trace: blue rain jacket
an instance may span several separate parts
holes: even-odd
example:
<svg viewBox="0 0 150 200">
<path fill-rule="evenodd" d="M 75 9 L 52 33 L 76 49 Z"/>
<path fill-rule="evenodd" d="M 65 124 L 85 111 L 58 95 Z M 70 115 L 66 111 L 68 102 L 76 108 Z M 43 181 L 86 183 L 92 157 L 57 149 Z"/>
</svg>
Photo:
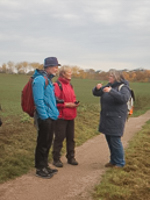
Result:
<svg viewBox="0 0 150 200">
<path fill-rule="evenodd" d="M 43 120 L 50 118 L 54 120 L 57 120 L 59 113 L 59 112 L 56 105 L 56 100 L 54 92 L 54 88 L 52 83 L 51 80 L 52 76 L 50 77 L 45 71 L 41 70 L 35 70 L 35 72 L 33 76 L 34 79 L 32 85 L 33 94 L 34 102 L 36 107 L 37 117 Z M 46 85 L 46 81 L 44 77 L 47 77 L 48 79 L 48 85 Z"/>
</svg>

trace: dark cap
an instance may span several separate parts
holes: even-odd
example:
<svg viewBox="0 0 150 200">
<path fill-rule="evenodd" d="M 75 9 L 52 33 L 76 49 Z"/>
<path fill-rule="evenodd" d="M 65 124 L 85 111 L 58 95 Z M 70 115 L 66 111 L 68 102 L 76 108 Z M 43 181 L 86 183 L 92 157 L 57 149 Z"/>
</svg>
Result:
<svg viewBox="0 0 150 200">
<path fill-rule="evenodd" d="M 58 64 L 58 61 L 56 57 L 48 57 L 44 59 L 44 68 L 49 67 L 57 66 L 61 66 L 62 65 Z"/>
</svg>

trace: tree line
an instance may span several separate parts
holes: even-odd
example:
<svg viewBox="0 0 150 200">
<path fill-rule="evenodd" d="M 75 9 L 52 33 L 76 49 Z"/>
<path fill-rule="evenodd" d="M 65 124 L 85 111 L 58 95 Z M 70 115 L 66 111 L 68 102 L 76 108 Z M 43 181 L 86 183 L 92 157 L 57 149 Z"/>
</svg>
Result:
<svg viewBox="0 0 150 200">
<path fill-rule="evenodd" d="M 0 66 L 0 73 L 9 73 L 14 74 L 12 73 L 21 74 L 25 74 L 32 75 L 35 69 L 43 69 L 43 64 L 35 63 L 37 62 L 29 63 L 25 61 L 16 64 L 10 61 L 7 63 L 5 63 Z M 107 72 L 100 70 L 95 71 L 94 69 L 88 69 L 84 70 L 81 68 L 77 66 L 71 66 L 72 70 L 72 77 L 77 78 L 88 79 L 107 80 L 108 80 L 108 76 L 109 72 Z M 139 69 L 131 70 L 123 69 L 125 70 L 120 70 L 122 71 L 125 78 L 126 79 L 130 81 L 141 82 L 150 82 L 150 70 Z"/>
</svg>

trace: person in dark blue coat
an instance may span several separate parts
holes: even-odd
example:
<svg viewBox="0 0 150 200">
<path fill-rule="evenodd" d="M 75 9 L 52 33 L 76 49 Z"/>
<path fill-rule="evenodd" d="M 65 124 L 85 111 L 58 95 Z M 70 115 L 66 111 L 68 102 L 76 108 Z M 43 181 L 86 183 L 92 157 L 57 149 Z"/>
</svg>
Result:
<svg viewBox="0 0 150 200">
<path fill-rule="evenodd" d="M 121 72 L 116 70 L 110 70 L 109 73 L 109 82 L 108 84 L 104 86 L 100 83 L 96 85 L 97 86 L 93 88 L 93 95 L 95 96 L 102 97 L 100 98 L 101 110 L 100 115 L 99 132 L 101 132 L 105 134 L 106 140 L 107 141 L 110 152 L 110 161 L 104 166 L 107 167 L 123 167 L 125 164 L 124 152 L 121 140 L 121 138 L 123 135 L 125 124 L 127 117 L 127 103 L 129 99 L 130 95 L 130 91 L 128 81 L 125 80 Z M 123 83 L 123 85 L 119 91 L 119 86 L 122 85 Z"/>
</svg>

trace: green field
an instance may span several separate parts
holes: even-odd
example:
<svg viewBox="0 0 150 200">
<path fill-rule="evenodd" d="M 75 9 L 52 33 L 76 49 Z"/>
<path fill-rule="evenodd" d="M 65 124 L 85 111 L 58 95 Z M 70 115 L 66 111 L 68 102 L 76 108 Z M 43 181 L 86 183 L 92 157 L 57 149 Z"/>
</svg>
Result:
<svg viewBox="0 0 150 200">
<path fill-rule="evenodd" d="M 0 93 L 1 91 L 0 99 L 0 103 L 2 106 L 3 110 L 2 115 L 7 116 L 13 115 L 14 116 L 22 115 L 22 112 L 20 104 L 21 94 L 22 89 L 24 85 L 25 85 L 29 78 L 29 76 L 25 75 L 18 75 L 4 74 L 0 74 Z M 82 106 L 85 104 L 93 104 L 97 106 L 98 103 L 99 105 L 99 98 L 94 97 L 92 94 L 92 88 L 98 83 L 102 81 L 87 79 L 73 79 L 72 82 L 78 100 L 80 100 Z M 150 102 L 147 101 L 150 99 L 150 92 L 149 87 L 150 89 L 150 83 L 130 83 L 130 87 L 134 89 L 136 97 L 136 102 L 135 106 L 136 110 L 141 110 L 150 107 Z M 141 102 L 138 101 L 142 99 L 142 104 L 140 104 Z M 103 81 L 103 84 L 108 83 Z"/>
<path fill-rule="evenodd" d="M 0 74 L 0 102 L 2 109 L 0 115 L 3 121 L 3 125 L 0 129 L 0 171 L 4 172 L 0 174 L 0 182 L 13 178 L 27 172 L 34 167 L 34 150 L 36 143 L 36 130 L 33 125 L 33 119 L 26 114 L 22 112 L 21 105 L 21 92 L 23 87 L 29 79 L 29 76 L 23 75 Z M 96 80 L 80 79 L 73 79 L 72 83 L 76 93 L 77 98 L 82 103 L 78 109 L 78 115 L 76 119 L 76 125 L 75 129 L 76 139 L 76 145 L 80 145 L 88 139 L 98 134 L 99 113 L 100 109 L 99 104 L 99 98 L 92 96 L 92 88 L 100 81 Z M 141 114 L 150 108 L 150 83 L 131 83 L 131 87 L 134 89 L 136 97 L 136 101 L 134 114 L 135 116 Z M 65 150 L 63 148 L 63 153 Z M 51 153 L 50 158 L 51 160 Z"/>
</svg>

